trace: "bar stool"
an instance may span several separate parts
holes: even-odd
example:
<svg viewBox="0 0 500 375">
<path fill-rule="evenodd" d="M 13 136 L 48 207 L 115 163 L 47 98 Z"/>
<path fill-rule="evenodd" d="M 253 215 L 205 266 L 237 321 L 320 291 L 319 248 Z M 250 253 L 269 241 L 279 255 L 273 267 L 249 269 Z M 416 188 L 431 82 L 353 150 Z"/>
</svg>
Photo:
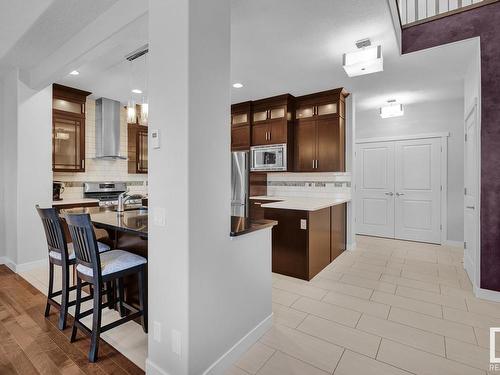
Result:
<svg viewBox="0 0 500 375">
<path fill-rule="evenodd" d="M 69 307 L 75 305 L 76 301 L 69 301 L 69 292 L 76 289 L 76 286 L 69 287 L 69 268 L 76 263 L 74 250 L 72 243 L 67 243 L 64 233 L 61 220 L 55 208 L 40 208 L 37 204 L 36 208 L 41 219 L 46 237 L 49 254 L 49 285 L 47 297 L 47 301 L 44 316 L 48 317 L 50 313 L 50 307 L 52 306 L 59 310 L 59 321 L 58 326 L 60 330 L 66 329 L 66 319 Z M 62 287 L 60 291 L 54 292 L 54 266 L 60 266 L 62 273 Z M 99 252 L 109 251 L 110 247 L 102 243 L 98 243 Z M 61 303 L 56 302 L 54 298 L 61 295 Z M 87 301 L 93 297 L 85 297 Z"/>
<path fill-rule="evenodd" d="M 91 344 L 89 354 L 89 361 L 94 363 L 97 359 L 100 334 L 127 322 L 140 317 L 143 329 L 147 334 L 147 307 L 145 299 L 146 282 L 145 278 L 146 258 L 126 251 L 116 249 L 100 254 L 90 218 L 89 214 L 66 214 L 65 216 L 73 242 L 76 256 L 77 286 L 75 317 L 71 337 L 71 342 L 75 341 L 78 328 L 87 335 L 91 335 Z M 139 310 L 124 302 L 123 287 L 119 287 L 118 300 L 121 319 L 101 327 L 102 310 L 106 308 L 109 304 L 102 304 L 102 296 L 107 292 L 103 290 L 104 284 L 118 280 L 118 285 L 123 285 L 123 277 L 136 274 L 139 278 Z M 93 308 L 81 313 L 81 304 L 83 300 L 81 296 L 82 286 L 82 280 L 89 283 L 93 286 Z M 91 330 L 82 323 L 80 319 L 93 314 L 92 328 Z M 128 310 L 130 314 L 125 316 L 124 309 Z"/>
</svg>

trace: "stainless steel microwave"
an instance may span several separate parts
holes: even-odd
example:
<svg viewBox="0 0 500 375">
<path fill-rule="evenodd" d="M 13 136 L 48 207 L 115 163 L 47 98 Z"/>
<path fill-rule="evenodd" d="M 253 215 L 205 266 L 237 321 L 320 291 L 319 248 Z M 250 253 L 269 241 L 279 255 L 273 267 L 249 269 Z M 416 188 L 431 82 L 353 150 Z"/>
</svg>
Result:
<svg viewBox="0 0 500 375">
<path fill-rule="evenodd" d="M 287 149 L 286 144 L 276 144 L 274 145 L 255 146 L 251 147 L 251 171 L 287 171 Z"/>
</svg>

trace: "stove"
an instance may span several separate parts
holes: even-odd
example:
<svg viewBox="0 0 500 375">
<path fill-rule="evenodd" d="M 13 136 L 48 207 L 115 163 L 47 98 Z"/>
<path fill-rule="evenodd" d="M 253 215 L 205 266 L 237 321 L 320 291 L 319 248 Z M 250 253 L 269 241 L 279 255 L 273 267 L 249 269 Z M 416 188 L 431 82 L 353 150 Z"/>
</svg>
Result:
<svg viewBox="0 0 500 375">
<path fill-rule="evenodd" d="M 84 194 L 84 198 L 88 198 L 99 199 L 99 207 L 107 207 L 114 206 L 118 205 L 118 196 L 123 192 L 127 191 L 127 187 L 125 182 L 86 182 L 83 184 Z M 141 204 L 141 199 L 132 199 L 127 202 L 129 204 Z"/>
</svg>

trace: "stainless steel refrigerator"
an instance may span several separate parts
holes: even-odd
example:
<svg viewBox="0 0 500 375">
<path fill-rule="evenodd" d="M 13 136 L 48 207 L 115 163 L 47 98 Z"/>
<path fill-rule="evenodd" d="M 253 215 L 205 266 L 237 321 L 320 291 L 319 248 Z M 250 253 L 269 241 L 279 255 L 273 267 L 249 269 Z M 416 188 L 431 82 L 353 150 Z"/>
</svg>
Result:
<svg viewBox="0 0 500 375">
<path fill-rule="evenodd" d="M 232 167 L 231 176 L 232 193 L 231 208 L 231 216 L 248 217 L 249 171 L 249 153 L 245 151 L 241 152 L 231 152 L 231 163 Z"/>
</svg>

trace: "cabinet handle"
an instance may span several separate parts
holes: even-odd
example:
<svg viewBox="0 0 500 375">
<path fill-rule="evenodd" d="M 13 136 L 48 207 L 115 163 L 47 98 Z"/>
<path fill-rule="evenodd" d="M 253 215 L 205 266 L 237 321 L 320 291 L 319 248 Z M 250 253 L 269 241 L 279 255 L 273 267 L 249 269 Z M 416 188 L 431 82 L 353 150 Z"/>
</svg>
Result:
<svg viewBox="0 0 500 375">
<path fill-rule="evenodd" d="M 402 196 L 406 194 L 403 193 L 396 193 L 396 196 L 399 196 L 397 197 Z"/>
<path fill-rule="evenodd" d="M 85 159 L 82 159 L 81 164 L 83 169 L 84 167 L 85 169 Z"/>
<path fill-rule="evenodd" d="M 392 196 L 394 195 L 393 192 L 386 192 L 385 195 Z"/>
<path fill-rule="evenodd" d="M 259 205 L 259 206 L 263 203 L 259 202 L 254 202 L 254 205 Z"/>
<path fill-rule="evenodd" d="M 273 139 L 272 138 L 272 134 L 273 133 L 269 132 L 269 140 Z"/>
<path fill-rule="evenodd" d="M 313 170 L 315 167 L 315 161 L 313 158 L 312 165 Z"/>
<path fill-rule="evenodd" d="M 318 169 L 318 159 L 316 159 L 316 169 Z"/>
</svg>

